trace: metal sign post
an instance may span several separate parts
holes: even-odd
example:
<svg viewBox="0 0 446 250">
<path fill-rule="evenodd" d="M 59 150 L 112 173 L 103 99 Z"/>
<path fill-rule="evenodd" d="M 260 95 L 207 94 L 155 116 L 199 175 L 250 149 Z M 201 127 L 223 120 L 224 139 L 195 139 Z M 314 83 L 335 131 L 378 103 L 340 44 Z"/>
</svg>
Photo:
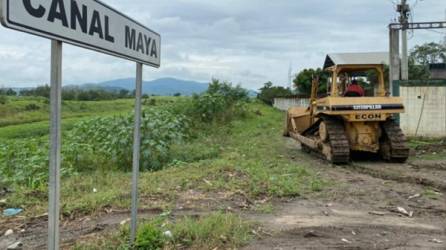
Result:
<svg viewBox="0 0 446 250">
<path fill-rule="evenodd" d="M 133 155 L 132 178 L 132 196 L 131 219 L 130 246 L 133 246 L 136 237 L 137 225 L 137 218 L 138 196 L 138 186 L 140 154 L 141 136 L 140 132 L 141 124 L 141 110 L 142 76 L 143 65 L 137 62 L 136 67 L 136 80 L 135 103 L 134 140 L 133 149 Z"/>
<path fill-rule="evenodd" d="M 62 42 L 55 40 L 53 40 L 51 44 L 51 88 L 50 103 L 51 109 L 50 118 L 51 122 L 50 133 L 50 152 L 49 157 L 50 161 L 49 178 L 49 201 L 48 224 L 48 249 L 53 250 L 59 249 L 59 214 L 60 186 L 61 147 L 61 102 L 62 80 Z"/>
</svg>

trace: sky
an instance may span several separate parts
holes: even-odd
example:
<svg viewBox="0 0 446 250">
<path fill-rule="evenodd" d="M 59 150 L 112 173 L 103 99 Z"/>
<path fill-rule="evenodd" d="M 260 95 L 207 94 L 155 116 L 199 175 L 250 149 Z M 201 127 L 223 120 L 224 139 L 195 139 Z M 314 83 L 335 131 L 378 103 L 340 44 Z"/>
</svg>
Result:
<svg viewBox="0 0 446 250">
<path fill-rule="evenodd" d="M 357 52 L 388 51 L 388 32 L 387 25 L 397 17 L 394 3 L 389 0 L 221 0 L 102 0 L 107 4 L 135 19 L 162 35 L 161 54 L 161 65 L 160 69 L 144 67 L 144 80 L 151 80 L 164 77 L 169 77 L 206 82 L 213 78 L 229 81 L 249 89 L 259 89 L 266 81 L 271 81 L 276 85 L 286 86 L 288 82 L 288 72 L 291 63 L 293 75 L 304 68 L 322 67 L 326 54 L 340 52 Z M 0 27 L 0 87 L 29 87 L 49 83 L 50 61 L 50 40 Z M 64 85 L 101 82 L 114 79 L 135 77 L 135 63 L 68 45 L 64 45 L 63 70 L 63 81 Z M 413 8 L 413 21 L 441 21 L 445 19 L 446 11 L 446 0 L 408 0 Z M 409 47 L 432 41 L 442 41 L 446 35 L 446 31 L 416 31 L 410 36 Z"/>
</svg>

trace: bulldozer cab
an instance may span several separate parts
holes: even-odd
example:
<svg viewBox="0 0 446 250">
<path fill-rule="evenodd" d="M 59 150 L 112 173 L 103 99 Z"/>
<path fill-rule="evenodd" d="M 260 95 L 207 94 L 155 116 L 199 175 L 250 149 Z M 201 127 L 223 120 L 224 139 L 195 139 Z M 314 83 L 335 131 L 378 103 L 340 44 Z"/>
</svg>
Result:
<svg viewBox="0 0 446 250">
<path fill-rule="evenodd" d="M 364 90 L 364 96 L 372 97 L 375 96 L 383 97 L 386 96 L 385 84 L 384 79 L 384 65 L 338 65 L 325 69 L 331 73 L 328 84 L 329 95 L 334 97 L 341 96 L 349 96 L 347 92 L 348 88 L 352 84 L 358 83 L 358 86 Z"/>
</svg>

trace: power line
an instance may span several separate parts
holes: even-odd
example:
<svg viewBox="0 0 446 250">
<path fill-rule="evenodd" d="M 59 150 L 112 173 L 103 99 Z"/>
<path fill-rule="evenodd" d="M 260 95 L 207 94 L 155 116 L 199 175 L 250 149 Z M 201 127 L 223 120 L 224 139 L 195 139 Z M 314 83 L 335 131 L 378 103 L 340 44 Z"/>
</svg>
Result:
<svg viewBox="0 0 446 250">
<path fill-rule="evenodd" d="M 446 35 L 445 33 L 444 42 L 445 47 L 446 45 Z M 445 10 L 445 22 L 446 20 L 446 8 Z"/>
<path fill-rule="evenodd" d="M 426 30 L 432 32 L 439 34 L 446 35 L 446 32 L 442 32 L 437 30 Z"/>
</svg>

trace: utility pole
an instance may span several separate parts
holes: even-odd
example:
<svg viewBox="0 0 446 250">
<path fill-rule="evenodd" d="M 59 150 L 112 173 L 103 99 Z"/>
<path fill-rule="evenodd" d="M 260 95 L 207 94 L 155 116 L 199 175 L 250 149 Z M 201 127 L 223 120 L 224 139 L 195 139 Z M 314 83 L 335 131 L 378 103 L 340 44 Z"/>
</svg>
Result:
<svg viewBox="0 0 446 250">
<path fill-rule="evenodd" d="M 402 33 L 401 37 L 402 41 L 402 48 L 401 69 L 401 79 L 404 80 L 408 80 L 409 76 L 408 69 L 408 47 L 407 32 L 409 21 L 410 10 L 410 6 L 408 5 L 406 0 L 401 0 L 401 4 L 397 5 L 397 10 L 400 14 L 399 21 L 403 28 L 401 29 Z"/>
<path fill-rule="evenodd" d="M 292 77 L 292 63 L 291 61 L 289 65 L 288 78 L 288 82 L 289 86 L 288 86 L 291 90 L 293 86 Z"/>
<path fill-rule="evenodd" d="M 398 91 L 398 85 L 394 88 L 393 84 L 399 80 L 408 80 L 408 68 L 407 45 L 407 30 L 419 30 L 442 29 L 446 29 L 446 21 L 420 22 L 408 22 L 409 17 L 410 13 L 410 8 L 406 0 L 401 0 L 401 4 L 398 6 L 397 11 L 401 14 L 400 19 L 398 23 L 391 23 L 389 26 L 389 57 L 390 61 L 389 68 L 389 77 L 390 75 L 389 84 L 390 90 L 392 95 L 398 96 L 397 92 L 393 93 L 392 90 Z M 402 57 L 400 61 L 400 40 L 399 35 L 402 30 Z M 446 37 L 445 40 L 446 43 Z"/>
<path fill-rule="evenodd" d="M 444 46 L 446 46 L 446 34 L 445 32 L 444 42 Z M 446 8 L 445 10 L 445 22 L 446 20 Z"/>
</svg>

